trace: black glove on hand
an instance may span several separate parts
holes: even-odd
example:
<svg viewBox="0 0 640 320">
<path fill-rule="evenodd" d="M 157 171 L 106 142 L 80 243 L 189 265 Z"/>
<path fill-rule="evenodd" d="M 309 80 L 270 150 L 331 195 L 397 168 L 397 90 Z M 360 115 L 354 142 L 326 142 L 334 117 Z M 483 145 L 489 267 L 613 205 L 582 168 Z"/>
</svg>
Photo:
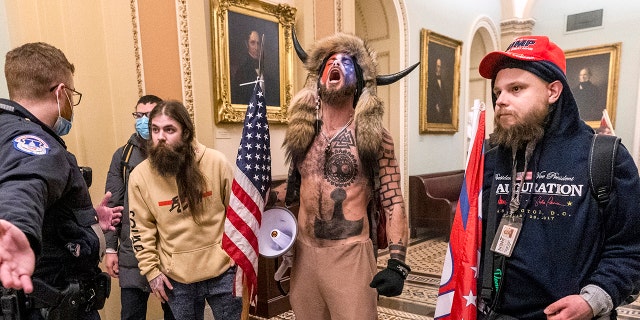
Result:
<svg viewBox="0 0 640 320">
<path fill-rule="evenodd" d="M 376 287 L 378 294 L 389 297 L 401 295 L 404 284 L 404 281 L 411 270 L 408 266 L 399 260 L 395 259 L 389 259 L 388 261 L 387 268 L 376 274 L 369 286 L 375 289 Z"/>
</svg>

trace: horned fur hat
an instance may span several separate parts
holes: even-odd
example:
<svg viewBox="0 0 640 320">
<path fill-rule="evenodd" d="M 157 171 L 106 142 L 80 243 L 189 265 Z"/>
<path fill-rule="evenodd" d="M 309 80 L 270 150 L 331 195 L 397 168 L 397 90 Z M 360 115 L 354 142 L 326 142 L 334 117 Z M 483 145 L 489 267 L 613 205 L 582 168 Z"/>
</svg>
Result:
<svg viewBox="0 0 640 320">
<path fill-rule="evenodd" d="M 383 127 L 382 122 L 384 111 L 383 103 L 376 94 L 376 86 L 390 84 L 400 79 L 413 70 L 418 64 L 412 66 L 396 74 L 385 76 L 377 76 L 377 68 L 376 53 L 368 47 L 367 43 L 360 38 L 351 34 L 339 33 L 319 40 L 314 46 L 309 55 L 301 48 L 293 31 L 294 45 L 299 56 L 304 63 L 308 73 L 305 87 L 296 94 L 291 102 L 289 123 L 283 144 L 286 154 L 286 160 L 295 164 L 303 159 L 316 134 L 316 101 L 318 94 L 318 79 L 321 67 L 326 58 L 336 53 L 345 53 L 351 56 L 361 69 L 362 86 L 360 95 L 355 97 L 356 101 L 354 118 L 356 129 L 356 141 L 359 155 L 362 163 L 370 163 L 377 160 L 378 151 L 382 144 Z"/>
</svg>

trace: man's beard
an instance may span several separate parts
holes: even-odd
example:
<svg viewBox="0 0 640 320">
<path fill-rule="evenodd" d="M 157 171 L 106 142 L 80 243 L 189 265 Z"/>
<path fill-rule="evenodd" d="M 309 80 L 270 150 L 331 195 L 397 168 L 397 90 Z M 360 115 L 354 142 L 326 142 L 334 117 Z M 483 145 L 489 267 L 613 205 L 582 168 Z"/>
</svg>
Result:
<svg viewBox="0 0 640 320">
<path fill-rule="evenodd" d="M 517 150 L 531 141 L 538 141 L 544 136 L 547 116 L 549 112 L 550 105 L 548 108 L 541 108 L 523 115 L 516 124 L 514 124 L 509 128 L 505 128 L 500 125 L 497 117 L 494 119 L 495 127 L 494 133 L 491 134 L 490 139 L 490 143 L 493 145 L 498 145 Z"/>
<path fill-rule="evenodd" d="M 354 85 L 343 86 L 342 88 L 334 90 L 335 89 L 327 89 L 327 85 L 321 85 L 319 89 L 319 93 L 321 98 L 323 102 L 332 105 L 337 105 L 343 103 L 351 97 L 355 97 L 354 96 L 356 89 L 355 83 Z"/>
<path fill-rule="evenodd" d="M 157 145 L 148 147 L 148 156 L 151 165 L 161 176 L 166 177 L 176 176 L 185 165 L 188 149 L 188 147 L 185 143 L 181 142 L 173 148 L 164 142 L 159 142 Z"/>
</svg>

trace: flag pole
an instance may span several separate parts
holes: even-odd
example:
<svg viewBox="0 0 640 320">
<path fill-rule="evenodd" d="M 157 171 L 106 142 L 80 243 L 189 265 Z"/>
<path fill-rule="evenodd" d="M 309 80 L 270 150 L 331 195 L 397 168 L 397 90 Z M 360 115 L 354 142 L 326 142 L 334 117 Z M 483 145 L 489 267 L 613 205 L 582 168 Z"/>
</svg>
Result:
<svg viewBox="0 0 640 320">
<path fill-rule="evenodd" d="M 485 111 L 485 104 L 479 99 L 475 99 L 473 107 L 471 108 L 473 112 L 472 119 L 472 127 L 470 133 L 471 133 L 470 140 L 471 142 L 468 147 L 467 156 L 465 164 L 465 168 L 467 168 L 474 144 L 475 138 L 478 128 L 480 113 L 481 111 Z"/>
<path fill-rule="evenodd" d="M 257 285 L 259 254 L 258 234 L 262 220 L 262 216 L 271 186 L 271 159 L 269 126 L 267 116 L 267 107 L 262 83 L 262 61 L 259 67 L 259 74 L 256 79 L 246 111 L 243 127 L 229 199 L 229 203 L 226 209 L 225 228 L 222 240 L 222 247 L 233 260 L 237 266 L 233 289 L 234 296 L 243 296 L 243 310 L 257 302 Z M 262 60 L 263 51 L 261 46 L 260 60 Z"/>
</svg>

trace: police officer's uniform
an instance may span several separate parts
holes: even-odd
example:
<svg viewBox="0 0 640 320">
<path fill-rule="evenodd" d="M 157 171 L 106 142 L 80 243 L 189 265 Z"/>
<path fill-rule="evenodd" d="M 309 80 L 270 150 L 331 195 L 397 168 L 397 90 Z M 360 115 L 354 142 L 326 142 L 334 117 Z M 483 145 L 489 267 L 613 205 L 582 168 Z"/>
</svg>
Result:
<svg viewBox="0 0 640 320">
<path fill-rule="evenodd" d="M 33 276 L 35 290 L 33 295 L 36 299 L 31 301 L 23 311 L 30 315 L 30 319 L 39 318 L 34 313 L 42 314 L 52 319 L 100 319 L 96 310 L 102 307 L 108 291 L 98 264 L 101 257 L 101 241 L 97 231 L 97 215 L 91 201 L 87 185 L 72 153 L 68 152 L 62 139 L 27 110 L 15 102 L 0 98 L 0 188 L 0 219 L 8 220 L 25 233 L 36 256 L 36 264 Z M 62 291 L 66 294 L 38 297 L 39 280 Z M 64 310 L 68 305 L 79 306 L 78 310 Z M 59 303 L 58 307 L 44 308 Z M 68 295 L 71 291 L 75 292 L 73 297 Z M 71 284 L 76 290 L 69 290 Z M 60 317 L 61 312 L 68 314 Z M 76 311 L 76 316 L 70 317 Z"/>
</svg>

